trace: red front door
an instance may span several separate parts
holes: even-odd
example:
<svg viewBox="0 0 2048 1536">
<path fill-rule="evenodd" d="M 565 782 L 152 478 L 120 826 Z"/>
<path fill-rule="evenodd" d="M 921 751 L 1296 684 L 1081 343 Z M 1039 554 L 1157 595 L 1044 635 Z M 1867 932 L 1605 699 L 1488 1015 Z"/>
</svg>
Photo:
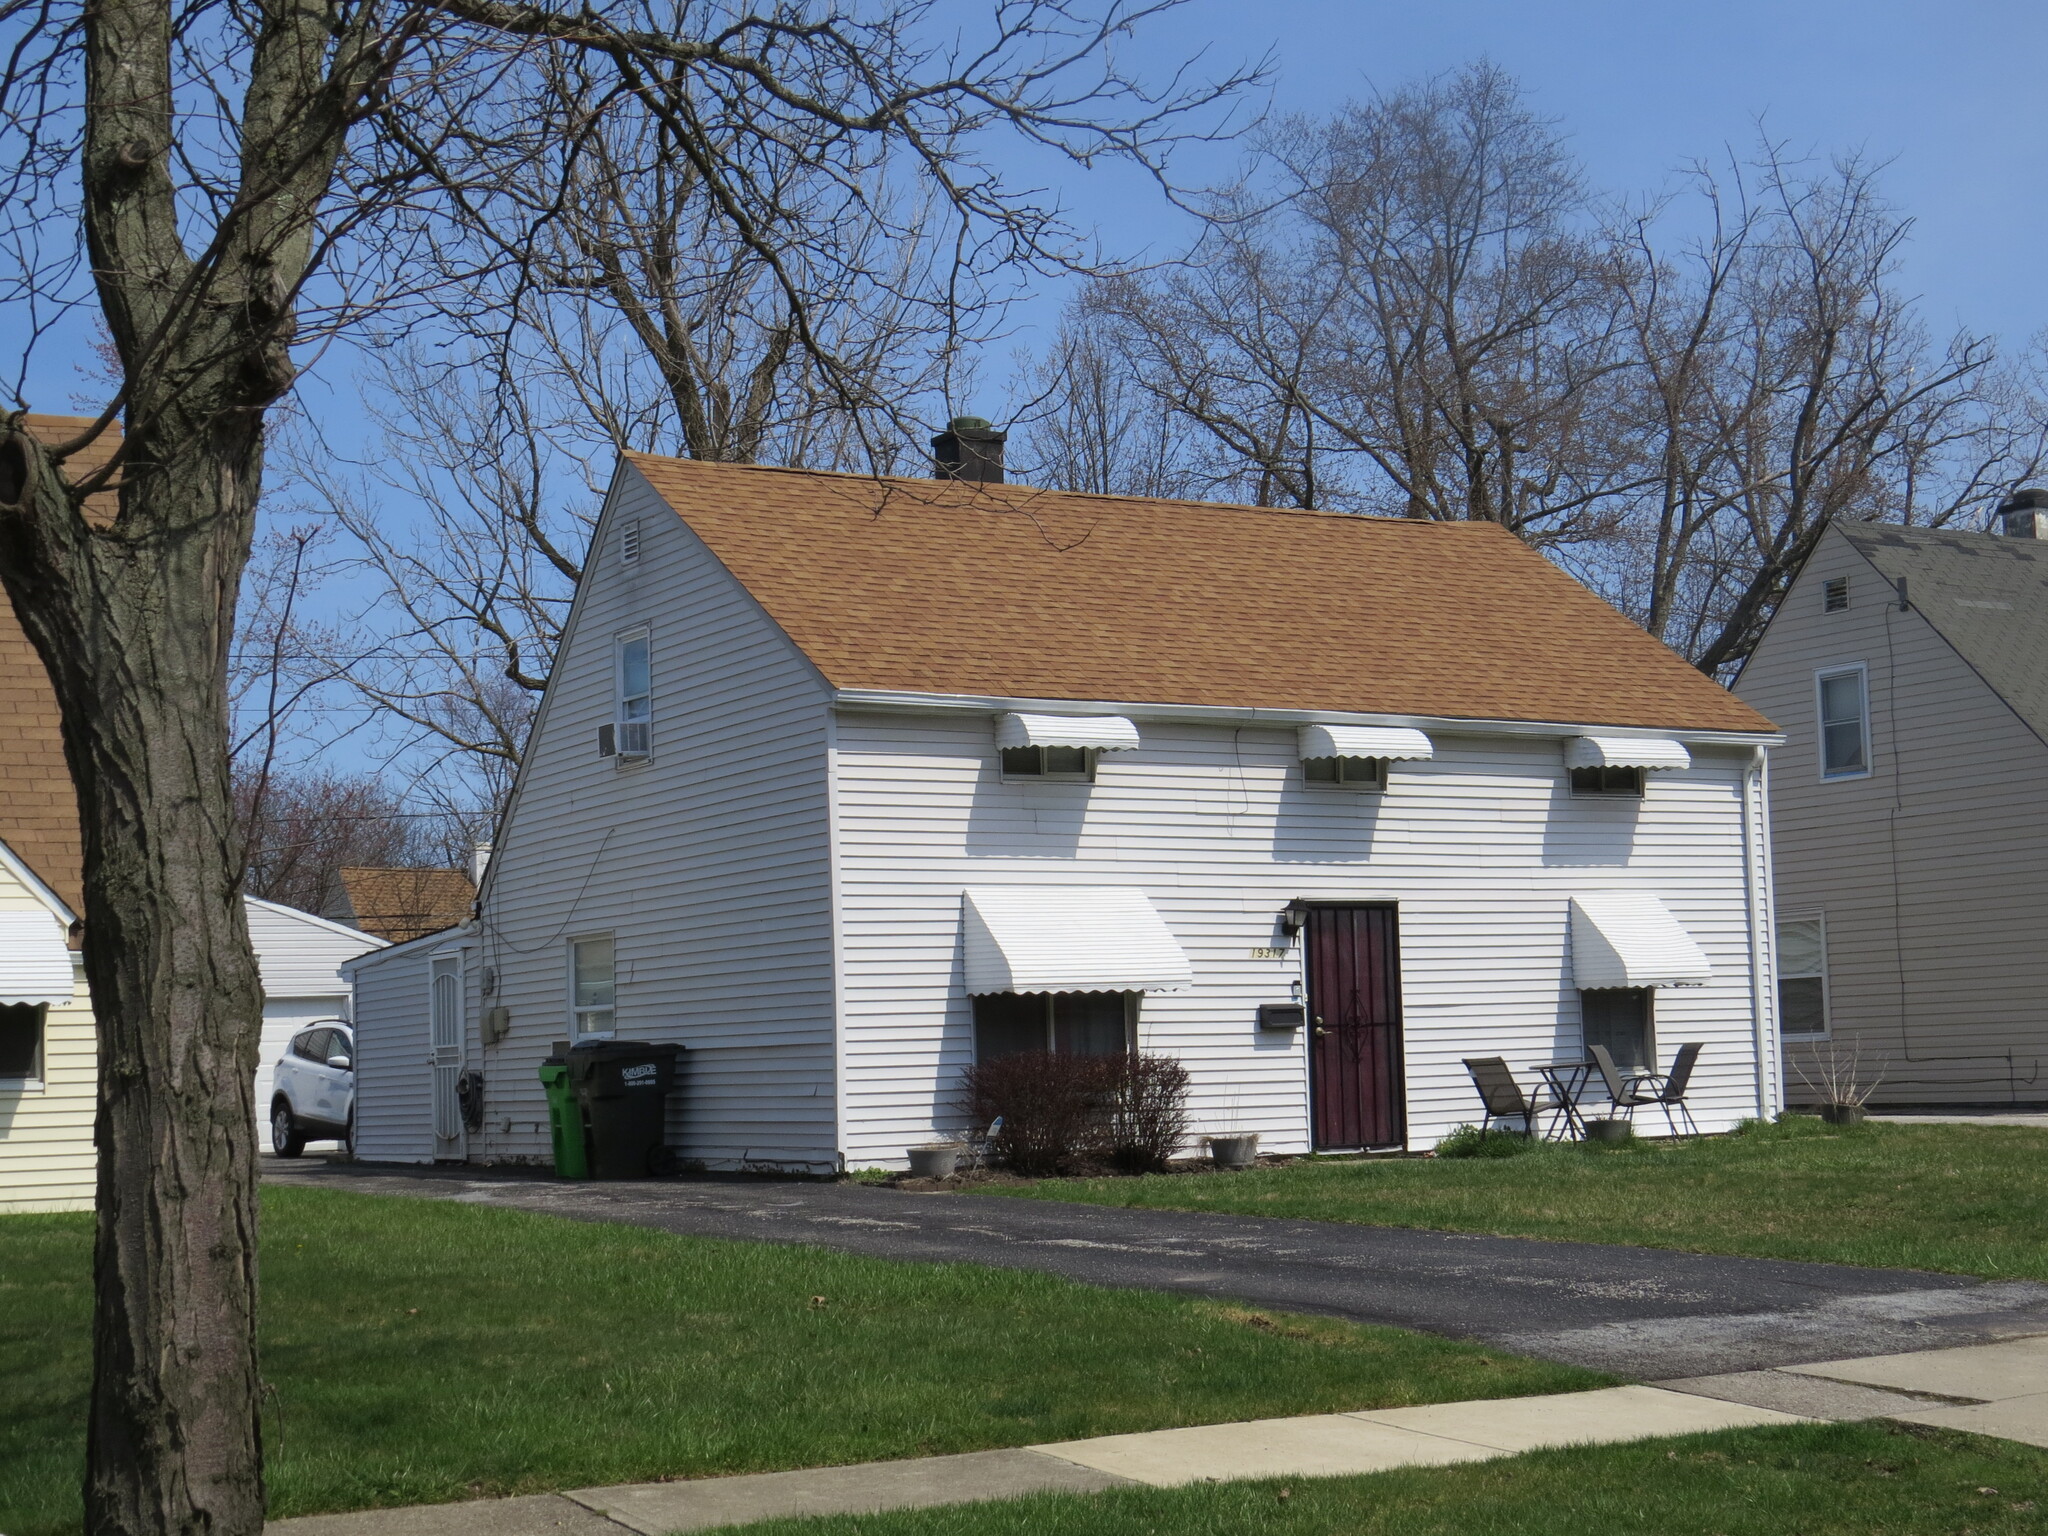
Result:
<svg viewBox="0 0 2048 1536">
<path fill-rule="evenodd" d="M 1306 947 L 1309 980 L 1310 1072 L 1314 1145 L 1319 1149 L 1399 1145 L 1405 1138 L 1397 910 L 1393 904 L 1311 906 L 1307 912 Z"/>
</svg>

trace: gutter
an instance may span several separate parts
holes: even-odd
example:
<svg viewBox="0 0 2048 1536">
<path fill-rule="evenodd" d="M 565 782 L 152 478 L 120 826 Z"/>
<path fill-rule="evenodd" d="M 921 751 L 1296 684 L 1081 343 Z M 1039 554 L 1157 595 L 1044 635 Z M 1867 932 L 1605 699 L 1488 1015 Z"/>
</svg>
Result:
<svg viewBox="0 0 2048 1536">
<path fill-rule="evenodd" d="M 1405 727 L 1446 733 L 1564 738 L 1593 733 L 1628 738 L 1677 739 L 1689 744 L 1761 747 L 1782 746 L 1787 738 L 1780 732 L 1744 732 L 1560 722 L 1271 708 L 1258 708 L 1101 700 L 1045 699 L 841 687 L 833 692 L 832 703 L 839 709 L 942 714 L 1020 712 L 1117 714 L 1134 720 L 1283 727 L 1304 724 L 1340 724 Z"/>
</svg>

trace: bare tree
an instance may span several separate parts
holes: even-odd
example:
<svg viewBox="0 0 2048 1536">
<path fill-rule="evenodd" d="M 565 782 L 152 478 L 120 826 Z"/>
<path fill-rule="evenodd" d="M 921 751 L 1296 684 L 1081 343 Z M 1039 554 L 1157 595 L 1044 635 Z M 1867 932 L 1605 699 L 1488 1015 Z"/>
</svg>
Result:
<svg viewBox="0 0 2048 1536">
<path fill-rule="evenodd" d="M 956 34 L 932 34 L 910 0 L 851 10 L 776 0 L 757 13 L 709 0 L 658 7 L 608 0 L 564 10 L 515 0 L 326 0 L 306 5 L 214 0 L 0 0 L 14 42 L 0 71 L 0 227 L 13 258 L 5 281 L 20 406 L 38 342 L 65 345 L 83 314 L 104 318 L 120 380 L 90 427 L 46 444 L 10 413 L 0 439 L 0 577 L 56 688 L 85 831 L 85 965 L 100 1029 L 99 1188 L 86 1506 L 91 1531 L 256 1536 L 264 1522 L 255 1326 L 255 1154 L 251 1100 L 261 998 L 240 899 L 242 849 L 229 781 L 228 664 L 237 598 L 264 478 L 264 422 L 298 377 L 294 347 L 404 318 L 402 306 L 441 270 L 418 258 L 456 229 L 484 271 L 525 259 L 500 214 L 543 147 L 575 126 L 516 113 L 539 58 L 587 57 L 602 88 L 589 121 L 637 114 L 669 126 L 723 225 L 762 260 L 791 302 L 791 343 L 832 379 L 841 366 L 784 251 L 802 242 L 820 249 L 873 217 L 849 196 L 833 230 L 777 226 L 773 180 L 756 173 L 766 147 L 800 139 L 825 163 L 895 162 L 938 194 L 980 270 L 1061 255 L 1066 237 L 1052 208 L 1009 191 L 972 149 L 987 129 L 1015 133 L 1082 164 L 1101 154 L 1145 154 L 1235 81 L 1150 94 L 1117 70 L 1111 43 L 1157 8 L 1138 1 L 1006 0 Z M 84 499 L 113 488 L 120 504 L 111 526 L 87 521 Z"/>
<path fill-rule="evenodd" d="M 448 860 L 430 818 L 408 809 L 402 798 L 374 776 L 318 772 L 259 776 L 246 768 L 234 773 L 233 794 L 247 849 L 246 889 L 255 897 L 318 913 L 330 895 L 337 870 L 349 866 L 398 867 L 444 865 Z"/>
</svg>

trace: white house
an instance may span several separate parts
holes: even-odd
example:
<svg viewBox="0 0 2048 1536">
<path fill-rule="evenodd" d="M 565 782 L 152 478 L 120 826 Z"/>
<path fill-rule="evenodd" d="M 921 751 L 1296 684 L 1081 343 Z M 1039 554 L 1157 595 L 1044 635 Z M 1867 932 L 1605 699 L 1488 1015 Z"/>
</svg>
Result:
<svg viewBox="0 0 2048 1536">
<path fill-rule="evenodd" d="M 687 1046 L 669 1140 L 706 1167 L 820 1171 L 903 1163 L 905 1148 L 957 1124 L 960 1072 L 978 1055 L 1031 1047 L 1169 1052 L 1191 1068 L 1200 1131 L 1259 1131 L 1267 1151 L 1429 1145 L 1480 1110 L 1461 1058 L 1501 1054 L 1522 1072 L 1604 1038 L 1619 1055 L 1666 1064 L 1681 1042 L 1705 1043 L 1691 1107 L 1708 1129 L 1778 1108 L 1766 806 L 1770 722 L 1663 648 L 1502 528 L 1049 492 L 989 481 L 881 479 L 629 456 L 617 467 L 545 701 L 471 923 L 357 959 L 359 1155 L 371 1160 L 546 1160 L 550 1148 L 537 1066 L 556 1041 L 602 1032 Z M 483 1079 L 470 1124 L 456 1110 L 462 1073 Z"/>
<path fill-rule="evenodd" d="M 2048 1105 L 2048 951 L 2038 937 L 2048 919 L 2048 824 L 2039 807 L 2048 767 L 2048 491 L 2026 490 L 2005 504 L 2000 533 L 1840 523 L 1825 533 L 1777 610 L 1736 685 L 1742 698 L 1787 724 L 1774 808 L 1783 1023 L 1792 1098 L 1814 1101 L 1831 1055 L 1875 1082 L 1874 1104 L 1886 1107 L 2024 1108 Z"/>
<path fill-rule="evenodd" d="M 292 1035 L 317 1020 L 352 1019 L 352 997 L 341 967 L 350 960 L 385 947 L 387 941 L 369 933 L 287 906 L 247 897 L 246 908 L 252 944 L 257 955 L 264 996 L 262 1033 L 254 1099 L 262 1149 L 271 1150 L 269 1113 L 273 1071 Z"/>
</svg>

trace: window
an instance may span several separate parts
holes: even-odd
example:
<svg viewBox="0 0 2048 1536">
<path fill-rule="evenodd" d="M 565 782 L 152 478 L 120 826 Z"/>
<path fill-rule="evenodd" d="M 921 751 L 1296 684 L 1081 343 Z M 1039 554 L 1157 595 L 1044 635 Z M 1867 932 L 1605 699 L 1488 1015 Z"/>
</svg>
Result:
<svg viewBox="0 0 2048 1536">
<path fill-rule="evenodd" d="M 39 1082 L 42 1075 L 42 1050 L 46 1004 L 18 1003 L 0 1006 L 0 1081 L 12 1084 L 30 1084 Z"/>
<path fill-rule="evenodd" d="M 1093 780 L 1096 754 L 1095 749 L 1067 746 L 1026 746 L 1000 749 L 1001 771 L 1007 777 L 1031 777 L 1072 780 Z"/>
<path fill-rule="evenodd" d="M 1777 926 L 1778 992 L 1781 1035 L 1789 1038 L 1826 1036 L 1829 1027 L 1827 990 L 1825 925 L 1823 918 L 1817 915 L 1781 918 Z"/>
<path fill-rule="evenodd" d="M 1131 1049 L 1133 994 L 1121 992 L 1070 992 L 1050 994 L 993 993 L 974 997 L 977 1060 L 989 1060 L 1026 1052 L 1053 1050 L 1064 1054 L 1113 1055 Z"/>
<path fill-rule="evenodd" d="M 571 1032 L 575 1038 L 612 1031 L 615 1020 L 615 961 L 614 940 L 610 934 L 573 940 L 570 945 Z"/>
<path fill-rule="evenodd" d="M 1821 768 L 1823 778 L 1862 776 L 1869 773 L 1868 725 L 1865 670 L 1860 666 L 1817 674 L 1817 686 Z"/>
<path fill-rule="evenodd" d="M 291 1054 L 302 1059 L 324 1065 L 329 1055 L 328 1043 L 332 1036 L 332 1031 L 324 1028 L 306 1031 L 294 1039 Z"/>
<path fill-rule="evenodd" d="M 623 758 L 645 757 L 651 754 L 651 660 L 649 635 L 643 630 L 617 640 L 617 754 Z"/>
<path fill-rule="evenodd" d="M 1571 792 L 1576 796 L 1643 797 L 1645 783 L 1645 770 L 1639 767 L 1582 767 L 1569 769 Z"/>
<path fill-rule="evenodd" d="M 1845 611 L 1849 606 L 1848 577 L 1837 577 L 1825 580 L 1823 584 L 1823 611 L 1827 613 Z"/>
<path fill-rule="evenodd" d="M 1594 1045 L 1604 1046 L 1623 1073 L 1656 1071 L 1652 989 L 1644 988 L 1602 988 L 1581 991 L 1583 1044 L 1589 1056 Z"/>
<path fill-rule="evenodd" d="M 1387 780 L 1387 760 L 1383 758 L 1338 757 L 1303 758 L 1302 763 L 1304 781 L 1310 784 L 1377 790 L 1384 790 Z"/>
</svg>

